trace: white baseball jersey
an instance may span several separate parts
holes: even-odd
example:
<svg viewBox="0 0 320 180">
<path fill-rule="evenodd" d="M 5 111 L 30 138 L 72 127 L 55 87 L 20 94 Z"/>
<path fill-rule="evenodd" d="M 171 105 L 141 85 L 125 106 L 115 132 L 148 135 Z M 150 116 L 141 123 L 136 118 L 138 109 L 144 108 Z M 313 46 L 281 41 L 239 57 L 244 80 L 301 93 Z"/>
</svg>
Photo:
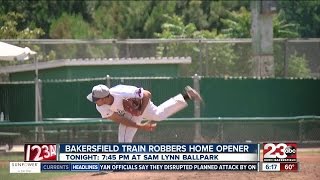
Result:
<svg viewBox="0 0 320 180">
<path fill-rule="evenodd" d="M 107 104 L 100 106 L 96 105 L 96 108 L 100 113 L 102 117 L 103 118 L 107 118 L 113 114 L 115 112 L 116 112 L 121 115 L 123 115 L 125 114 L 123 106 L 123 99 L 134 98 L 138 98 L 142 99 L 143 97 L 143 88 L 138 88 L 134 86 L 124 85 L 118 85 L 109 89 L 110 94 L 114 97 L 114 101 L 112 105 L 105 105 Z"/>
<path fill-rule="evenodd" d="M 127 119 L 140 124 L 143 119 L 157 121 L 161 121 L 166 119 L 177 112 L 181 110 L 187 106 L 186 102 L 181 94 L 176 95 L 176 96 L 169 99 L 160 105 L 158 106 L 154 105 L 150 100 L 146 108 L 141 116 L 133 116 L 130 114 L 125 112 L 123 107 L 122 100 L 129 98 L 143 98 L 143 88 L 138 88 L 134 86 L 124 85 L 117 85 L 109 90 L 111 95 L 114 97 L 114 101 L 112 105 L 107 105 L 97 106 L 96 104 L 96 108 L 100 113 L 103 118 L 107 118 L 111 116 L 115 112 L 127 118 Z M 131 143 L 136 132 L 138 128 L 130 127 L 126 126 L 122 124 L 119 125 L 118 140 L 121 143 Z"/>
</svg>

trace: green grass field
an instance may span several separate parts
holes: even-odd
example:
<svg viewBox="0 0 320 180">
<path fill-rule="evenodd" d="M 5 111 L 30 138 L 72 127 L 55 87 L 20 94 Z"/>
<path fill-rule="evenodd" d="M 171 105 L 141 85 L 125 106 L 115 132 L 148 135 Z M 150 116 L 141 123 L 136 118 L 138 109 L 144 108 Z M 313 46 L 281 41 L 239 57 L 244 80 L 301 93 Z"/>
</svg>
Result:
<svg viewBox="0 0 320 180">
<path fill-rule="evenodd" d="M 34 174 L 10 174 L 9 167 L 9 162 L 18 161 L 23 161 L 23 154 L 19 155 L 14 155 L 0 154 L 0 173 L 1 177 L 0 179 L 7 180 L 33 180 L 44 179 L 49 180 L 54 178 L 57 177 L 67 175 L 72 173 L 65 172 L 44 173 Z"/>
</svg>

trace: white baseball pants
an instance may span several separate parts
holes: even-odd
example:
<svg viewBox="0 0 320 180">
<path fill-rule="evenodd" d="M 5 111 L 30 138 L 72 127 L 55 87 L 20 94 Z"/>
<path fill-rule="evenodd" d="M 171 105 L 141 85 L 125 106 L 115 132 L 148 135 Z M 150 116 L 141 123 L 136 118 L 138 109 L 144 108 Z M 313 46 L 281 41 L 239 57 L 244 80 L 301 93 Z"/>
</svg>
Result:
<svg viewBox="0 0 320 180">
<path fill-rule="evenodd" d="M 125 117 L 137 123 L 141 123 L 142 119 L 157 121 L 161 121 L 166 119 L 179 111 L 183 109 L 188 105 L 184 98 L 183 98 L 182 94 L 179 94 L 169 99 L 160 105 L 158 106 L 154 105 L 150 100 L 144 112 L 141 116 L 132 116 L 126 112 Z M 119 125 L 118 138 L 118 142 L 121 143 L 131 143 L 137 130 L 137 128 L 126 126 L 122 124 Z"/>
</svg>

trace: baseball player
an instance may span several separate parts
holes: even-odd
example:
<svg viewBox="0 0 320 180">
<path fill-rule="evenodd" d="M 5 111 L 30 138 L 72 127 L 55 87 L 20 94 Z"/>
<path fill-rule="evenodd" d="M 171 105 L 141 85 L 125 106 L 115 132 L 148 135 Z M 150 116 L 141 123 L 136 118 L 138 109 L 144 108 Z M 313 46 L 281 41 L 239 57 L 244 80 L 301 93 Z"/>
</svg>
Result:
<svg viewBox="0 0 320 180">
<path fill-rule="evenodd" d="M 147 131 L 153 131 L 157 125 L 151 121 L 161 121 L 166 119 L 177 112 L 187 107 L 187 100 L 203 101 L 198 92 L 189 86 L 185 87 L 185 91 L 183 94 L 179 94 L 169 99 L 158 106 L 154 105 L 151 99 L 151 94 L 149 91 L 134 86 L 126 85 L 118 85 L 109 89 L 108 87 L 102 84 L 100 84 L 93 87 L 91 93 L 87 97 L 88 100 L 95 103 L 98 111 L 104 119 L 110 119 L 115 122 L 119 123 L 118 140 L 119 143 L 131 143 L 138 128 Z M 141 123 L 143 119 L 150 120 L 145 123 Z"/>
</svg>

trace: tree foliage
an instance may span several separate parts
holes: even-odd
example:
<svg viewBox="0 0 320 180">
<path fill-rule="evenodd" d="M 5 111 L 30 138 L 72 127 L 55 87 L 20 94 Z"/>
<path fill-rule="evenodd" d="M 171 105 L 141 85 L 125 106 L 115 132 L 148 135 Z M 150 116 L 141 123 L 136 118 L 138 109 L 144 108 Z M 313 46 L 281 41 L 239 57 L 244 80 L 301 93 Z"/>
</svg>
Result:
<svg viewBox="0 0 320 180">
<path fill-rule="evenodd" d="M 222 34 L 223 34 L 230 38 L 251 38 L 251 32 L 250 34 L 251 24 L 251 13 L 245 8 L 243 7 L 242 6 L 238 12 L 233 11 L 228 13 L 228 18 L 224 19 L 221 19 L 222 24 L 224 24 L 225 29 L 222 29 Z M 273 34 L 274 38 L 295 38 L 299 37 L 298 29 L 298 25 L 293 23 L 288 23 L 284 17 L 284 11 L 281 10 L 279 13 L 273 16 Z"/>
<path fill-rule="evenodd" d="M 278 6 L 283 12 L 283 18 L 289 23 L 295 24 L 299 26 L 297 27 L 299 36 L 305 38 L 316 38 L 320 37 L 320 1 L 316 0 L 300 1 L 293 1 L 285 0 L 283 1 L 277 1 L 278 5 Z"/>
<path fill-rule="evenodd" d="M 69 0 L 43 0 L 39 1 L 29 0 L 0 0 L 0 14 L 6 14 L 9 12 L 18 12 L 24 15 L 24 19 L 23 23 L 18 23 L 18 29 L 21 26 L 27 26 L 30 28 L 34 27 L 38 27 L 42 29 L 46 33 L 41 36 L 43 38 L 49 38 L 49 33 L 51 24 L 54 20 L 59 18 L 63 13 L 72 14 L 81 14 L 86 21 L 91 21 L 90 16 L 88 12 L 87 5 L 89 1 Z"/>
<path fill-rule="evenodd" d="M 0 26 L 1 24 L 0 33 L 0 38 L 3 39 L 36 39 L 40 37 L 40 36 L 44 34 L 44 31 L 40 28 L 35 27 L 30 29 L 29 27 L 25 26 L 19 26 L 20 22 L 23 22 L 25 16 L 23 14 L 14 12 L 9 12 L 8 14 L 4 15 L 0 15 Z M 0 66 L 13 65 L 18 63 L 20 62 L 15 61 L 11 61 L 7 62 L 3 61 L 0 61 Z M 35 45 L 31 46 L 28 45 L 29 47 L 35 51 L 41 50 L 40 49 L 40 47 Z M 44 56 L 46 56 L 41 53 L 38 54 L 40 61 Z M 29 59 L 28 63 L 32 62 Z"/>
<path fill-rule="evenodd" d="M 89 39 L 93 37 L 93 35 L 89 24 L 83 20 L 83 17 L 79 14 L 70 15 L 66 13 L 63 13 L 62 16 L 52 22 L 50 29 L 50 37 L 52 38 L 59 39 Z"/>
<path fill-rule="evenodd" d="M 273 36 L 276 38 L 295 38 L 299 37 L 298 29 L 298 25 L 293 23 L 287 23 L 284 17 L 284 12 L 282 9 L 275 17 L 274 15 L 273 22 Z"/>
<path fill-rule="evenodd" d="M 250 16 L 250 0 L 239 1 L 241 0 L 227 1 L 218 0 L 216 1 L 200 1 L 196 0 L 178 1 L 158 1 L 154 0 L 148 1 L 102 1 L 98 0 L 94 1 L 62 0 L 45 0 L 41 1 L 23 0 L 0 0 L 2 6 L 0 6 L 0 14 L 4 15 L 10 12 L 18 12 L 24 16 L 24 19 L 17 24 L 17 29 L 24 27 L 28 27 L 32 29 L 36 27 L 40 28 L 45 32 L 39 37 L 51 38 L 52 24 L 66 14 L 81 16 L 83 21 L 90 25 L 90 34 L 95 38 L 153 38 L 155 33 L 161 33 L 161 27 L 164 21 L 163 14 L 176 15 L 182 19 L 184 24 L 193 23 L 197 30 L 215 31 L 219 34 L 230 33 L 238 38 L 248 36 L 248 30 L 240 28 L 248 28 L 248 21 L 244 21 Z M 305 37 L 319 37 L 320 33 L 320 1 L 277 1 L 280 12 L 283 12 L 279 21 L 274 23 L 278 27 L 286 26 L 288 30 L 294 27 L 294 31 L 298 33 L 298 36 L 280 31 L 275 31 L 276 37 L 288 36 Z M 53 37 L 57 39 L 63 37 Z M 77 34 L 79 32 L 72 32 Z"/>
<path fill-rule="evenodd" d="M 75 14 L 71 15 L 63 13 L 61 17 L 56 20 L 54 20 L 50 29 L 50 37 L 54 38 L 71 39 L 92 39 L 94 36 L 94 32 L 91 27 L 83 18 L 80 14 L 75 15 Z M 97 48 L 88 44 L 82 45 L 82 46 L 70 44 L 68 45 L 63 44 L 57 45 L 53 48 L 56 52 L 59 52 L 56 57 L 60 59 L 73 58 L 80 57 L 84 58 L 89 57 L 103 57 L 105 54 L 103 49 Z"/>
<path fill-rule="evenodd" d="M 305 55 L 301 55 L 299 56 L 296 51 L 295 53 L 290 56 L 288 62 L 289 60 L 288 67 L 288 72 L 287 76 L 292 77 L 309 77 L 311 76 L 311 72 L 308 66 L 307 60 L 305 57 Z"/>
<path fill-rule="evenodd" d="M 86 0 L 82 1 L 76 0 L 43 0 L 39 1 L 29 0 L 0 0 L 0 38 L 5 39 L 10 38 L 19 39 L 38 38 L 99 39 L 159 38 L 250 38 L 251 21 L 250 0 L 237 0 L 225 1 L 221 0 L 209 1 L 200 0 L 172 1 L 160 1 L 156 0 L 144 1 L 108 1 L 96 0 L 92 1 Z M 202 46 L 185 44 L 178 46 L 174 44 L 167 45 L 161 44 L 157 47 L 157 56 L 180 56 L 192 54 L 194 60 L 200 59 L 199 52 L 206 52 L 207 54 L 203 61 L 193 64 L 191 72 L 195 72 L 203 67 L 207 69 L 206 73 L 210 75 L 223 74 L 242 75 L 246 70 L 249 57 L 251 52 L 251 47 L 228 44 L 219 44 L 219 47 L 207 45 Z M 273 33 L 275 38 L 320 37 L 320 1 L 285 1 L 277 1 L 279 12 L 273 19 Z M 116 48 L 108 47 L 97 48 L 89 45 L 85 47 L 65 46 L 58 47 L 59 55 L 52 52 L 45 54 L 39 54 L 39 59 L 87 57 L 104 57 L 108 54 L 118 54 Z M 274 45 L 276 63 L 281 64 L 283 58 L 276 54 L 284 51 L 280 46 Z M 308 66 L 301 66 L 302 62 L 295 65 L 303 68 Z"/>
<path fill-rule="evenodd" d="M 247 38 L 251 37 L 250 31 L 251 27 L 251 15 L 249 11 L 244 7 L 241 7 L 239 11 L 237 12 L 233 11 L 228 13 L 229 15 L 227 19 L 221 19 L 222 25 L 223 23 L 226 28 L 222 30 L 222 33 L 226 35 L 227 37 L 236 38 Z"/>
<path fill-rule="evenodd" d="M 18 26 L 24 19 L 24 15 L 20 13 L 10 12 L 8 14 L 4 15 L 0 15 L 0 26 L 1 24 L 0 33 L 0 38 L 5 39 L 34 39 L 38 38 L 45 33 L 44 32 L 41 28 L 29 28 L 28 26 L 22 27 L 23 26 Z"/>
<path fill-rule="evenodd" d="M 233 45 L 229 44 L 209 45 L 204 46 L 201 44 L 193 43 L 189 43 L 179 44 L 172 43 L 168 44 L 162 44 L 158 46 L 158 56 L 190 56 L 193 60 L 191 66 L 183 68 L 182 75 L 192 75 L 198 72 L 202 72 L 201 76 L 205 74 L 210 76 L 225 75 L 234 75 L 237 70 L 237 58 L 234 53 L 233 49 Z M 157 33 L 156 36 L 160 38 L 168 38 L 172 39 L 177 38 L 194 38 L 198 39 L 215 38 L 221 38 L 221 36 L 217 35 L 216 31 L 211 32 L 207 31 L 198 31 L 194 23 L 184 24 L 181 18 L 176 15 L 170 16 L 164 14 L 166 21 L 162 27 L 162 33 Z M 200 58 L 201 54 L 208 54 L 204 57 Z M 208 53 L 204 53 L 205 50 Z"/>
<path fill-rule="evenodd" d="M 174 1 L 152 1 L 150 4 L 149 11 L 149 15 L 144 24 L 143 30 L 144 38 L 150 38 L 155 37 L 154 34 L 158 32 L 161 32 L 161 28 L 162 24 L 166 21 L 164 16 L 162 15 L 166 14 L 171 16 L 175 14 L 176 4 L 176 2 Z"/>
</svg>

